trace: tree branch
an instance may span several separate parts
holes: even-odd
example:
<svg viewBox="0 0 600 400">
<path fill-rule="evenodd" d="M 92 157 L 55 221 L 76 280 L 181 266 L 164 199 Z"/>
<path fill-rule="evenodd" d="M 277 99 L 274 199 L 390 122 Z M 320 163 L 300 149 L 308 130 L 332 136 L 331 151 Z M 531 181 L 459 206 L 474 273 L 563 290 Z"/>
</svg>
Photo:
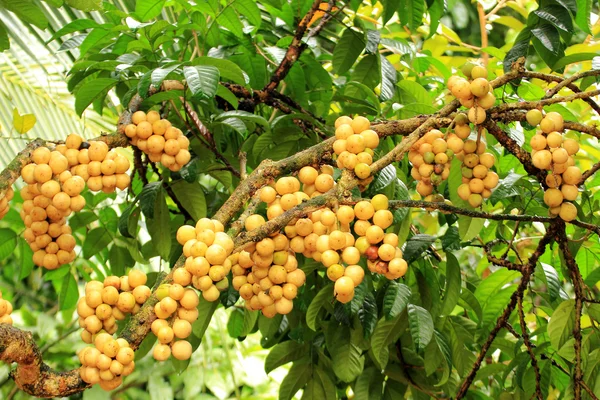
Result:
<svg viewBox="0 0 600 400">
<path fill-rule="evenodd" d="M 565 228 L 564 224 L 560 224 L 561 229 L 556 230 L 556 240 L 563 255 L 567 267 L 571 275 L 575 293 L 575 322 L 573 330 L 575 358 L 573 381 L 574 385 L 574 400 L 581 400 L 581 382 L 583 382 L 583 377 L 581 353 L 582 349 L 581 319 L 584 297 L 583 289 L 584 285 L 576 260 L 574 258 L 568 245 L 568 239 L 565 233 Z"/>
<path fill-rule="evenodd" d="M 529 283 L 531 276 L 539 258 L 545 250 L 546 245 L 552 241 L 556 229 L 557 223 L 552 223 L 547 232 L 540 241 L 535 251 L 528 261 L 522 271 L 522 276 L 521 281 L 515 292 L 511 296 L 509 303 L 501 315 L 498 319 L 496 324 L 486 339 L 471 370 L 463 382 L 456 396 L 456 400 L 464 398 L 468 390 L 475 378 L 477 372 L 480 368 L 484 358 L 500 330 L 505 326 L 512 312 L 516 308 L 517 299 L 526 289 Z"/>
<path fill-rule="evenodd" d="M 532 344 L 530 340 L 525 320 L 525 317 L 523 307 L 523 293 L 520 293 L 517 299 L 519 321 L 522 333 L 522 337 L 526 348 L 529 354 L 531 361 L 531 365 L 534 371 L 536 383 L 535 384 L 536 387 L 535 394 L 538 400 L 543 400 L 543 397 L 541 389 L 541 378 L 536 356 L 535 355 L 532 348 Z"/>
</svg>

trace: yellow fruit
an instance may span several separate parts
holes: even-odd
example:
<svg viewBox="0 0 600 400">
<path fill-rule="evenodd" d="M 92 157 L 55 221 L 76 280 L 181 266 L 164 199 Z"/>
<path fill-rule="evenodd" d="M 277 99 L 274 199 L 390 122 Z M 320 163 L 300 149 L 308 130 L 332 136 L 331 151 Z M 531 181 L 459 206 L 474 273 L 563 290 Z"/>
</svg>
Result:
<svg viewBox="0 0 600 400">
<path fill-rule="evenodd" d="M 351 277 L 345 276 L 341 277 L 335 281 L 334 290 L 335 293 L 344 296 L 354 292 L 354 282 Z"/>
<path fill-rule="evenodd" d="M 569 202 L 565 202 L 561 204 L 559 214 L 560 218 L 566 221 L 570 221 L 574 220 L 577 216 L 577 209 L 575 205 Z"/>
<path fill-rule="evenodd" d="M 370 123 L 368 119 L 364 117 L 360 116 L 356 116 L 351 122 L 351 126 L 355 134 L 358 134 L 370 128 Z"/>
<path fill-rule="evenodd" d="M 551 208 L 560 206 L 563 201 L 563 196 L 561 191 L 557 189 L 553 188 L 549 188 L 544 194 L 544 201 L 547 206 Z"/>
<path fill-rule="evenodd" d="M 536 109 L 531 109 L 533 110 L 529 110 L 526 114 L 526 119 L 529 124 L 533 126 L 537 126 L 542 121 L 543 117 L 542 113 L 540 110 Z"/>
</svg>

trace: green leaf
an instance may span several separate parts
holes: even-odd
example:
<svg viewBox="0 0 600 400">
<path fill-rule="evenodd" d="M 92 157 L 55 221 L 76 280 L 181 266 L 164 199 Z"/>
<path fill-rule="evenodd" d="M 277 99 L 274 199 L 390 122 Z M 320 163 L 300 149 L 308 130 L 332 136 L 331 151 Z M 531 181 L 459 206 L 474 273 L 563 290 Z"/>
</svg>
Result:
<svg viewBox="0 0 600 400">
<path fill-rule="evenodd" d="M 19 240 L 20 254 L 20 262 L 19 280 L 22 280 L 29 276 L 33 270 L 34 266 L 33 259 L 32 261 L 33 252 L 29 246 L 29 244 L 23 239 Z M 8 246 L 6 251 L 10 250 L 12 252 L 13 247 L 8 247 L 10 240 L 7 242 L 1 239 L 2 234 L 0 232 L 0 243 L 3 243 L 0 246 L 0 259 L 2 259 L 3 246 Z"/>
<path fill-rule="evenodd" d="M 308 360 L 302 360 L 294 363 L 286 376 L 281 383 L 279 390 L 279 400 L 291 400 L 298 391 L 307 384 L 312 374 L 312 366 Z"/>
<path fill-rule="evenodd" d="M 383 312 L 387 320 L 395 318 L 406 309 L 412 293 L 409 287 L 403 284 L 391 281 L 385 293 L 383 303 Z"/>
<path fill-rule="evenodd" d="M 259 28 L 261 24 L 262 20 L 260 10 L 257 4 L 254 0 L 237 0 L 233 2 L 233 6 L 240 16 L 242 16 L 248 20 L 255 28 Z"/>
<path fill-rule="evenodd" d="M 319 312 L 325 303 L 329 300 L 333 298 L 333 283 L 331 283 L 326 286 L 322 288 L 312 300 L 306 312 L 306 322 L 308 327 L 314 331 L 318 330 L 317 329 L 317 320 Z"/>
<path fill-rule="evenodd" d="M 222 121 L 228 119 L 232 117 L 238 118 L 242 120 L 247 121 L 254 123 L 259 124 L 267 128 L 269 127 L 269 123 L 264 117 L 246 111 L 240 110 L 230 111 L 224 112 L 218 115 L 215 119 L 217 121 Z"/>
<path fill-rule="evenodd" d="M 28 114 L 20 115 L 16 107 L 13 110 L 13 125 L 15 129 L 18 133 L 23 134 L 27 133 L 28 131 L 32 129 L 36 122 L 36 118 L 34 114 Z"/>
<path fill-rule="evenodd" d="M 54 33 L 50 39 L 45 43 L 49 43 L 65 35 L 79 31 L 100 27 L 100 24 L 93 20 L 89 19 L 78 19 L 70 22 Z"/>
<path fill-rule="evenodd" d="M 183 71 L 187 84 L 191 91 L 194 98 L 200 100 L 213 98 L 216 94 L 220 76 L 219 71 L 216 67 L 208 65 L 210 66 L 196 66 L 184 67 Z"/>
<path fill-rule="evenodd" d="M 561 281 L 555 268 L 548 264 L 544 263 L 540 263 L 543 271 L 543 275 L 546 281 L 546 284 L 551 300 L 555 300 L 559 298 L 560 294 L 561 286 Z"/>
<path fill-rule="evenodd" d="M 98 227 L 89 231 L 86 236 L 83 245 L 83 257 L 87 259 L 92 257 L 107 247 L 112 240 L 112 236 L 108 230 L 104 227 Z"/>
<path fill-rule="evenodd" d="M 0 21 L 0 52 L 2 52 L 10 48 L 10 44 L 6 27 L 2 21 Z"/>
<path fill-rule="evenodd" d="M 253 329 L 259 314 L 257 311 L 250 311 L 246 309 L 241 309 L 235 308 L 232 312 L 229 320 L 227 326 L 228 331 L 229 335 L 233 338 L 238 338 L 247 336 Z"/>
<path fill-rule="evenodd" d="M 159 194 L 162 190 L 162 182 L 151 182 L 144 186 L 139 196 L 140 206 L 143 214 L 148 218 L 153 218 L 155 209 L 156 199 Z"/>
<path fill-rule="evenodd" d="M 450 314 L 458 302 L 461 290 L 461 272 L 459 263 L 456 257 L 451 253 L 447 252 L 446 255 L 447 262 L 446 263 L 446 282 L 441 312 L 442 315 L 446 315 Z"/>
<path fill-rule="evenodd" d="M 238 108 L 239 104 L 237 97 L 227 88 L 221 85 L 219 85 L 217 89 L 216 96 L 223 98 L 223 99 L 229 103 L 236 109 Z"/>
<path fill-rule="evenodd" d="M 548 323 L 547 330 L 552 346 L 555 350 L 559 350 L 572 336 L 575 323 L 576 314 L 575 313 L 575 300 L 571 299 L 563 302 L 555 309 Z"/>
<path fill-rule="evenodd" d="M 475 296 L 482 306 L 484 308 L 485 303 L 506 285 L 519 277 L 520 273 L 517 271 L 512 271 L 505 269 L 499 269 L 483 280 L 475 290 Z"/>
<path fill-rule="evenodd" d="M 81 11 L 87 12 L 94 11 L 102 9 L 102 0 L 65 0 L 65 4 Z"/>
<path fill-rule="evenodd" d="M 336 376 L 341 380 L 345 382 L 351 382 L 355 380 L 363 370 L 364 360 L 362 356 L 362 351 L 352 338 L 352 332 L 343 325 L 337 326 L 330 323 L 326 337 L 327 341 L 327 347 L 331 355 L 333 363 L 333 370 Z M 328 331 L 334 329 L 333 333 Z"/>
<path fill-rule="evenodd" d="M 64 278 L 62 282 L 60 295 L 59 296 L 59 304 L 60 310 L 66 310 L 71 309 L 75 307 L 79 298 L 79 294 L 76 280 L 72 273 L 68 273 Z"/>
<path fill-rule="evenodd" d="M 386 101 L 394 97 L 395 91 L 395 87 L 397 80 L 397 72 L 395 68 L 391 62 L 384 56 L 377 54 L 380 58 L 381 72 L 381 87 L 380 98 L 382 101 Z"/>
<path fill-rule="evenodd" d="M 377 304 L 374 296 L 371 292 L 367 292 L 361 308 L 358 312 L 358 317 L 361 322 L 363 330 L 363 335 L 365 339 L 369 340 L 376 326 L 377 322 L 378 315 Z"/>
<path fill-rule="evenodd" d="M 381 79 L 381 68 L 379 64 L 379 54 L 368 54 L 359 61 L 352 74 L 352 80 L 362 83 L 369 88 L 372 89 L 380 83 Z M 354 96 L 356 95 L 356 90 L 352 91 L 347 89 L 344 93 L 347 95 Z"/>
<path fill-rule="evenodd" d="M 134 238 L 137 233 L 138 222 L 140 215 L 140 208 L 136 206 L 136 202 L 132 202 L 123 212 L 119 218 L 118 229 L 121 235 L 128 238 Z"/>
<path fill-rule="evenodd" d="M 484 226 L 486 220 L 481 218 L 473 218 L 462 215 L 458 217 L 459 233 L 463 241 L 467 242 L 473 239 L 478 236 Z"/>
<path fill-rule="evenodd" d="M 166 0 L 136 0 L 135 13 L 141 22 L 146 22 L 157 17 L 161 13 L 164 6 Z"/>
<path fill-rule="evenodd" d="M 522 57 L 526 57 L 528 53 L 530 40 L 531 40 L 531 30 L 526 27 L 518 35 L 512 48 L 509 50 L 504 59 L 503 64 L 504 71 L 507 72 L 511 70 L 513 63 Z"/>
<path fill-rule="evenodd" d="M 533 12 L 533 13 L 542 19 L 547 21 L 559 29 L 570 33 L 574 33 L 571 16 L 569 12 L 564 8 L 560 6 L 556 5 L 547 5 L 540 9 Z"/>
<path fill-rule="evenodd" d="M 549 24 L 543 24 L 538 27 L 531 30 L 531 32 L 535 38 L 537 38 L 542 45 L 553 54 L 556 55 L 559 53 L 560 43 L 560 36 L 557 30 L 553 25 Z"/>
<path fill-rule="evenodd" d="M 290 362 L 298 360 L 307 354 L 307 347 L 305 344 L 301 344 L 292 340 L 289 340 L 278 344 L 271 349 L 265 360 L 265 373 L 268 374 L 275 369 Z"/>
<path fill-rule="evenodd" d="M 214 67 L 218 68 L 220 75 L 221 79 L 226 79 L 240 85 L 247 85 L 243 70 L 236 64 L 230 60 L 211 57 L 205 56 L 195 58 L 192 62 L 192 65 L 214 66 Z"/>
<path fill-rule="evenodd" d="M 406 315 L 406 313 L 402 313 L 397 317 L 391 320 L 380 319 L 375 329 L 371 338 L 371 350 L 381 369 L 385 369 L 388 362 L 389 352 L 388 346 L 402 335 L 408 325 Z"/>
<path fill-rule="evenodd" d="M 219 305 L 219 301 L 211 302 L 207 301 L 200 295 L 199 303 L 197 307 L 199 317 L 193 324 L 193 334 L 199 338 L 203 338 L 205 332 L 208 327 L 212 317 Z"/>
<path fill-rule="evenodd" d="M 243 25 L 235 10 L 231 7 L 232 1 L 224 8 L 216 18 L 216 22 L 226 28 L 239 38 L 242 38 L 244 34 L 243 31 Z M 211 29 L 219 29 L 214 24 L 211 25 Z"/>
<path fill-rule="evenodd" d="M 131 255 L 129 250 L 125 247 L 118 246 L 115 242 L 111 248 L 109 252 L 109 259 L 111 270 L 112 275 L 120 276 L 124 275 L 127 269 L 132 267 L 135 265 L 135 261 Z"/>
<path fill-rule="evenodd" d="M 417 350 L 423 350 L 430 342 L 433 336 L 434 327 L 432 318 L 429 312 L 425 309 L 417 305 L 409 304 L 407 308 L 409 325 L 412 338 Z"/>
<path fill-rule="evenodd" d="M 332 62 L 333 64 L 333 70 L 337 75 L 341 75 L 347 72 L 352 66 L 365 47 L 365 39 L 363 34 L 348 27 L 343 33 L 340 39 L 337 43 L 334 49 Z"/>
<path fill-rule="evenodd" d="M 6 228 L 0 228 L 0 260 L 5 260 L 8 256 L 12 254 L 16 247 L 17 243 L 17 234 L 13 230 Z"/>
<path fill-rule="evenodd" d="M 170 255 L 171 245 L 170 214 L 166 202 L 164 191 L 161 185 L 159 192 L 156 196 L 155 200 L 153 217 L 147 219 L 147 223 L 148 231 L 152 239 L 152 244 L 163 260 L 168 260 Z"/>
<path fill-rule="evenodd" d="M 383 13 L 382 17 L 384 26 L 389 21 L 399 8 L 400 4 L 400 0 L 382 0 L 383 6 Z"/>
<path fill-rule="evenodd" d="M 560 59 L 551 67 L 553 71 L 560 70 L 569 64 L 578 63 L 584 61 L 592 60 L 593 58 L 597 56 L 597 53 L 576 53 L 564 57 Z"/>
<path fill-rule="evenodd" d="M 151 71 L 150 75 L 150 79 L 152 86 L 158 88 L 170 73 L 176 70 L 182 64 L 178 63 L 173 64 L 168 66 L 164 66 L 160 68 L 157 68 Z M 147 94 L 147 90 L 145 90 L 145 94 Z M 146 97 L 143 94 L 142 97 Z"/>
<path fill-rule="evenodd" d="M 401 0 L 400 9 L 403 11 L 399 13 L 402 23 L 408 26 L 412 32 L 416 32 L 417 28 L 422 25 L 423 15 L 425 11 L 425 6 L 423 0 Z"/>
<path fill-rule="evenodd" d="M 77 115 L 81 117 L 86 108 L 95 101 L 104 97 L 110 89 L 118 83 L 118 80 L 109 78 L 98 78 L 87 81 L 80 86 L 75 93 L 75 110 Z"/>
<path fill-rule="evenodd" d="M 585 32 L 589 34 L 591 33 L 590 24 L 590 19 L 592 7 L 592 0 L 577 0 L 577 9 L 575 21 L 578 26 Z M 569 17 L 568 19 L 569 23 L 571 20 Z"/>
<path fill-rule="evenodd" d="M 430 17 L 430 26 L 429 31 L 430 29 L 429 37 L 433 36 L 436 32 L 442 16 L 443 16 L 446 11 L 446 0 L 433 0 L 432 4 L 428 6 L 428 10 Z"/>
<path fill-rule="evenodd" d="M 48 21 L 43 11 L 35 4 L 30 0 L 1 0 L 0 5 L 5 9 L 14 13 L 23 21 L 36 26 L 41 29 L 45 29 L 48 25 Z"/>
<path fill-rule="evenodd" d="M 411 237 L 406 244 L 404 252 L 403 257 L 409 265 L 413 261 L 421 257 L 425 251 L 429 248 L 429 246 L 435 242 L 436 238 L 430 235 L 424 234 L 418 234 Z"/>
<path fill-rule="evenodd" d="M 207 208 L 206 201 L 203 189 L 199 183 L 189 183 L 183 180 L 181 180 L 170 185 L 177 198 L 181 204 L 195 220 L 206 217 L 207 213 Z"/>
</svg>

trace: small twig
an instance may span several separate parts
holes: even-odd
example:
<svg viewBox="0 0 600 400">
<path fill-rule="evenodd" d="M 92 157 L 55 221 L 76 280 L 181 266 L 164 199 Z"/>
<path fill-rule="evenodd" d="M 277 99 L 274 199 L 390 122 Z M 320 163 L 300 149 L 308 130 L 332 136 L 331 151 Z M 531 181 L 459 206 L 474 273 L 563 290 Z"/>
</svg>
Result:
<svg viewBox="0 0 600 400">
<path fill-rule="evenodd" d="M 539 400 L 543 400 L 543 397 L 541 389 L 541 377 L 538 364 L 537 359 L 533 351 L 532 344 L 530 340 L 525 320 L 525 317 L 523 307 L 523 292 L 517 297 L 517 309 L 519 317 L 519 321 L 522 333 L 522 337 L 526 348 L 529 354 L 531 361 L 531 365 L 534 371 L 536 382 L 536 388 L 535 395 Z"/>
<path fill-rule="evenodd" d="M 240 168 L 240 179 L 244 180 L 245 179 L 247 178 L 247 153 L 242 151 L 239 152 Z"/>
<path fill-rule="evenodd" d="M 488 36 L 486 27 L 487 23 L 487 17 L 484 10 L 483 5 L 479 2 L 477 2 L 477 7 L 479 23 L 480 30 L 481 44 L 481 49 L 488 47 Z M 487 66 L 489 57 L 488 53 L 482 52 L 481 56 L 484 66 Z"/>
</svg>

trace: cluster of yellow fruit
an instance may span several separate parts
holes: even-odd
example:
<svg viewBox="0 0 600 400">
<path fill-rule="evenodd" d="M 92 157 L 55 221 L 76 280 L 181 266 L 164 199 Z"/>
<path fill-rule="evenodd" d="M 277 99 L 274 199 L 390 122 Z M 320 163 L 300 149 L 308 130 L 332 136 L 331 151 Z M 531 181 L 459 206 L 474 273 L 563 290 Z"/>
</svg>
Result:
<svg viewBox="0 0 600 400">
<path fill-rule="evenodd" d="M 197 292 L 190 288 L 185 288 L 179 284 L 175 283 L 171 285 L 161 285 L 157 291 L 157 295 L 159 302 L 155 305 L 154 309 L 157 319 L 151 324 L 151 330 L 158 339 L 158 343 L 153 350 L 153 355 L 156 360 L 161 361 L 167 360 L 171 355 L 178 360 L 185 360 L 189 359 L 192 353 L 192 345 L 185 339 L 189 337 L 192 331 L 192 324 L 198 319 L 198 312 L 197 307 L 199 303 L 199 298 Z"/>
<path fill-rule="evenodd" d="M 246 302 L 246 307 L 250 310 L 260 310 L 266 317 L 271 318 L 278 314 L 287 314 L 293 310 L 293 300 L 297 297 L 298 290 L 305 282 L 306 277 L 303 271 L 298 268 L 298 263 L 294 253 L 290 248 L 290 241 L 285 235 L 278 233 L 271 237 L 265 238 L 258 242 L 250 245 L 240 252 L 232 269 L 233 277 L 233 288 L 239 291 L 240 295 Z M 262 215 L 254 214 L 248 217 L 245 222 L 245 230 L 251 231 L 266 223 Z"/>
<path fill-rule="evenodd" d="M 66 224 L 66 219 L 73 212 L 80 211 L 85 205 L 85 199 L 81 194 L 87 184 L 88 188 L 93 191 L 113 192 L 117 188 L 124 189 L 129 186 L 130 178 L 125 172 L 129 169 L 130 164 L 128 159 L 114 151 L 109 151 L 107 144 L 99 141 L 94 141 L 88 144 L 78 135 L 72 134 L 67 137 L 65 144 L 57 145 L 54 151 L 42 146 L 32 151 L 31 162 L 22 168 L 21 175 L 26 185 L 20 190 L 23 201 L 21 216 L 25 224 L 24 238 L 29 244 L 33 252 L 33 260 L 36 265 L 51 269 L 55 269 L 64 264 L 70 263 L 75 257 L 74 249 L 76 244 L 70 228 Z"/>
<path fill-rule="evenodd" d="M 487 79 L 488 73 L 487 68 L 469 63 L 462 69 L 467 79 L 459 76 L 452 76 L 448 79 L 447 86 L 451 92 L 460 102 L 465 107 L 469 108 L 468 115 L 469 121 L 474 124 L 480 124 L 484 122 L 486 118 L 486 110 L 492 107 L 496 100 L 493 90 Z"/>
<path fill-rule="evenodd" d="M 227 289 L 228 283 L 226 277 L 231 269 L 232 265 L 231 255 L 233 250 L 234 244 L 230 236 L 224 232 L 224 226 L 219 221 L 206 218 L 199 219 L 195 226 L 187 225 L 181 226 L 177 232 L 177 240 L 183 247 L 183 252 L 186 257 L 185 266 L 174 271 L 174 282 L 184 287 L 192 284 L 197 289 L 201 291 L 204 299 L 211 302 L 218 299 L 221 291 Z"/>
<path fill-rule="evenodd" d="M 370 165 L 373 163 L 373 150 L 379 145 L 379 138 L 377 133 L 370 129 L 370 122 L 367 118 L 360 116 L 353 118 L 346 116 L 341 116 L 335 122 L 335 140 L 333 146 L 334 152 L 338 156 L 336 161 L 338 168 L 344 168 L 353 170 L 359 179 L 366 179 L 370 177 L 371 173 Z"/>
<path fill-rule="evenodd" d="M 473 207 L 478 207 L 482 204 L 483 200 L 490 197 L 493 189 L 498 185 L 499 180 L 499 176 L 491 169 L 495 163 L 495 159 L 494 155 L 486 151 L 486 146 L 482 141 L 467 140 L 464 144 L 461 156 L 462 160 L 462 184 L 458 187 L 457 192 L 458 196 L 469 203 Z"/>
<path fill-rule="evenodd" d="M 98 383 L 102 389 L 109 391 L 113 390 L 122 384 L 123 377 L 130 375 L 134 371 L 135 365 L 134 359 L 135 355 L 129 344 L 126 340 L 121 338 L 115 339 L 109 333 L 103 332 L 95 336 L 94 341 L 94 347 L 85 347 L 78 353 L 78 357 L 82 365 L 79 370 L 80 376 L 83 381 L 92 385 Z"/>
<path fill-rule="evenodd" d="M 413 144 L 408 154 L 408 158 L 412 165 L 411 176 L 418 182 L 416 189 L 421 196 L 426 197 L 432 194 L 435 187 L 447 179 L 450 173 L 450 167 L 452 159 L 463 150 L 463 141 L 460 137 L 453 133 L 449 133 L 445 138 L 442 132 L 436 129 L 432 129 L 421 138 Z"/>
<path fill-rule="evenodd" d="M 103 331 L 113 335 L 117 329 L 117 321 L 124 320 L 127 314 L 135 314 L 143 303 L 151 296 L 151 289 L 145 285 L 147 279 L 146 274 L 141 271 L 132 269 L 127 276 L 120 277 L 114 276 L 107 276 L 103 282 L 97 281 L 88 282 L 85 287 L 85 296 L 79 299 L 77 306 L 77 311 L 79 318 L 79 325 L 83 330 L 80 336 L 85 343 L 92 343 L 96 334 Z"/>
<path fill-rule="evenodd" d="M 12 325 L 13 321 L 12 322 L 12 317 L 10 316 L 11 312 L 12 314 L 13 308 L 12 304 L 8 301 L 4 299 L 2 299 L 2 293 L 0 290 L 0 323 L 4 323 Z"/>
<path fill-rule="evenodd" d="M 154 110 L 147 113 L 143 111 L 137 111 L 132 115 L 131 124 L 126 125 L 124 131 L 126 136 L 130 138 L 130 142 L 144 152 L 152 162 L 159 162 L 164 166 L 172 171 L 178 171 L 190 161 L 191 156 L 189 150 L 189 141 L 179 128 L 173 127 L 167 119 L 161 119 L 160 114 Z"/>
<path fill-rule="evenodd" d="M 10 208 L 9 205 L 10 200 L 14 197 L 14 193 L 13 188 L 9 187 L 6 192 L 4 197 L 0 200 L 0 220 L 7 214 Z"/>
<path fill-rule="evenodd" d="M 578 186 L 582 176 L 582 172 L 575 164 L 574 156 L 579 150 L 579 145 L 576 140 L 563 137 L 564 121 L 561 115 L 555 112 L 548 112 L 544 117 L 540 110 L 535 109 L 529 111 L 526 115 L 527 121 L 533 126 L 540 126 L 541 132 L 536 133 L 529 142 L 532 148 L 532 164 L 539 169 L 550 171 L 545 180 L 548 187 L 544 194 L 544 201 L 552 215 L 559 215 L 564 221 L 573 221 L 577 216 L 577 207 L 570 201 L 575 201 L 579 195 Z"/>
</svg>

